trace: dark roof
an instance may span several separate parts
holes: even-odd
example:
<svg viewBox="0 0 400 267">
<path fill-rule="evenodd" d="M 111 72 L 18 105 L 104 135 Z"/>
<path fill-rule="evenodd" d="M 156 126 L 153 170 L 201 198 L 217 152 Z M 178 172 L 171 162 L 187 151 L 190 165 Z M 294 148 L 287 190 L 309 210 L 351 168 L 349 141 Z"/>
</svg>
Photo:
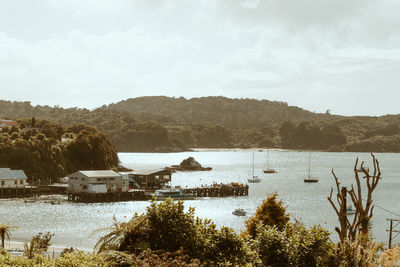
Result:
<svg viewBox="0 0 400 267">
<path fill-rule="evenodd" d="M 158 169 L 149 169 L 135 170 L 131 172 L 130 173 L 130 174 L 139 175 L 149 175 L 164 171 L 166 171 L 171 172 L 169 171 L 164 168 L 160 168 Z"/>
</svg>

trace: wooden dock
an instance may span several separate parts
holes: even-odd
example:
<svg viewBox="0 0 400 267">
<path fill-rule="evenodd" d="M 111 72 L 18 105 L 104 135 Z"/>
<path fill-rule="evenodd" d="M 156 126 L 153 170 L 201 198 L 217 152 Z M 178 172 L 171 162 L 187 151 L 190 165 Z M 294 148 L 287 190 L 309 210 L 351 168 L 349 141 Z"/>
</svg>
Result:
<svg viewBox="0 0 400 267">
<path fill-rule="evenodd" d="M 9 187 L 0 187 L 0 199 L 11 198 L 22 198 L 37 197 L 41 195 L 63 194 L 66 194 L 66 187 L 48 186 L 29 186 L 25 187 L 19 187 L 15 188 Z"/>
<path fill-rule="evenodd" d="M 66 187 L 44 186 L 38 187 L 10 188 L 0 188 L 0 198 L 22 198 L 37 197 L 41 195 L 59 194 L 68 196 L 68 201 L 86 203 L 107 202 L 130 201 L 142 201 L 151 199 L 151 192 L 146 192 L 142 190 L 126 192 L 91 193 L 81 192 L 68 192 Z M 195 198 L 210 197 L 219 197 L 242 196 L 247 196 L 249 186 L 240 184 L 233 183 L 231 184 L 214 184 L 211 186 L 205 186 L 190 188 L 182 188 L 183 192 L 187 194 L 193 194 Z"/>
<path fill-rule="evenodd" d="M 183 189 L 184 193 L 190 193 L 194 195 L 196 197 L 218 197 L 241 196 L 247 196 L 248 194 L 248 190 L 249 186 L 246 184 L 247 185 L 237 184 L 215 184 L 211 186 L 198 187 L 194 188 L 187 188 Z"/>
<path fill-rule="evenodd" d="M 97 193 L 87 193 L 83 192 L 79 193 L 74 193 L 70 192 L 66 195 L 68 195 L 68 201 L 77 202 L 87 203 L 106 202 L 132 201 L 142 200 L 146 200 L 149 199 L 147 195 L 146 196 L 144 191 L 134 191 L 132 192 L 119 192 Z"/>
</svg>

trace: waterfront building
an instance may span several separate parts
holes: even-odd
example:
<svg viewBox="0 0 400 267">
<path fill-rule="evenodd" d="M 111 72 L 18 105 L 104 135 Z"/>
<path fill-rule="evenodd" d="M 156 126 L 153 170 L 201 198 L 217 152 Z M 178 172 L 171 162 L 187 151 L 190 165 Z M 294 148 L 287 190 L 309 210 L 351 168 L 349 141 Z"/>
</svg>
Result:
<svg viewBox="0 0 400 267">
<path fill-rule="evenodd" d="M 12 170 L 9 168 L 0 168 L 0 187 L 11 188 L 16 188 L 25 187 L 26 183 L 27 177 L 23 170 Z"/>
<path fill-rule="evenodd" d="M 118 173 L 111 170 L 86 170 L 84 171 L 78 171 L 74 173 L 68 175 L 69 191 L 75 193 L 82 192 L 95 193 L 118 192 L 122 192 L 122 176 Z"/>
<path fill-rule="evenodd" d="M 133 179 L 141 188 L 147 190 L 145 191 L 152 190 L 150 191 L 155 190 L 162 188 L 163 188 L 168 185 L 171 180 L 171 171 L 163 168 L 164 169 L 155 169 L 135 170 L 129 173 L 129 177 Z M 132 189 L 132 184 L 131 187 Z"/>
</svg>

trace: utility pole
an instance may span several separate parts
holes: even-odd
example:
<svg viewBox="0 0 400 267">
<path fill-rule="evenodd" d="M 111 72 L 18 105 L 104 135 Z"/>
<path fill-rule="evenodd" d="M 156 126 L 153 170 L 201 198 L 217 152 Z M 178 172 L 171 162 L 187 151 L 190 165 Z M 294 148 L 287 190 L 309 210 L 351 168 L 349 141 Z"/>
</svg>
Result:
<svg viewBox="0 0 400 267">
<path fill-rule="evenodd" d="M 392 247 L 392 243 L 393 239 L 397 237 L 400 233 L 400 231 L 399 230 L 395 230 L 396 227 L 399 226 L 400 223 L 400 219 L 388 219 L 386 220 L 390 221 L 390 229 L 385 231 L 389 232 L 389 237 L 388 248 L 391 249 Z M 393 227 L 393 222 L 397 222 L 396 223 Z M 393 233 L 396 233 L 394 237 L 393 238 Z"/>
</svg>

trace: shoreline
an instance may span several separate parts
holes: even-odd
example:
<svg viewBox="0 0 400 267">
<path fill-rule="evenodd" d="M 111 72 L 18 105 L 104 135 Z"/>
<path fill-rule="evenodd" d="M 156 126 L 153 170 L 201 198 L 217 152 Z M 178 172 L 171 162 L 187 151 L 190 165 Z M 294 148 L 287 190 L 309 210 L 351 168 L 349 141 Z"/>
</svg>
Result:
<svg viewBox="0 0 400 267">
<path fill-rule="evenodd" d="M 12 239 L 10 240 L 6 240 L 5 243 L 5 249 L 9 251 L 23 251 L 25 242 L 30 242 L 30 240 L 16 239 Z M 50 254 L 52 253 L 57 254 L 59 255 L 63 250 L 67 248 L 71 248 L 71 246 L 67 246 L 62 244 L 51 244 L 46 252 Z M 94 251 L 93 249 L 78 247 L 73 247 L 74 250 L 77 250 L 82 251 L 86 253 L 93 253 Z"/>
</svg>

